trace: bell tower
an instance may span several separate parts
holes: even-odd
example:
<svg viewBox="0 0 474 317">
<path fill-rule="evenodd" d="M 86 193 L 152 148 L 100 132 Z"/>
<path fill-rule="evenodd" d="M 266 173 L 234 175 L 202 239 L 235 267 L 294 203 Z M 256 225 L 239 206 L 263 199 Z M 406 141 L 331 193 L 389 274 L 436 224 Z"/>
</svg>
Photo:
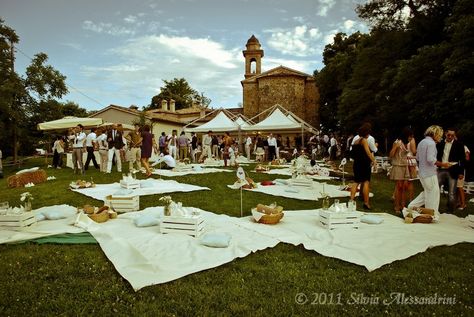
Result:
<svg viewBox="0 0 474 317">
<path fill-rule="evenodd" d="M 246 50 L 243 51 L 243 55 L 245 58 L 245 75 L 244 75 L 246 79 L 261 73 L 261 59 L 264 55 L 264 51 L 261 48 L 261 46 L 257 38 L 253 34 L 247 42 L 246 46 Z"/>
</svg>

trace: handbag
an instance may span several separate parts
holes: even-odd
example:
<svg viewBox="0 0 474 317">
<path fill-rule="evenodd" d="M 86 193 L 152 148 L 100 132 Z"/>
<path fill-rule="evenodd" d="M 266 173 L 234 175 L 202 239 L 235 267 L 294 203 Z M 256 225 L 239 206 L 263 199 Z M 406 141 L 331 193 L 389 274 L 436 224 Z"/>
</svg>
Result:
<svg viewBox="0 0 474 317">
<path fill-rule="evenodd" d="M 418 168 L 417 164 L 416 157 L 411 156 L 407 156 L 407 167 L 410 179 L 414 179 L 418 178 Z"/>
</svg>

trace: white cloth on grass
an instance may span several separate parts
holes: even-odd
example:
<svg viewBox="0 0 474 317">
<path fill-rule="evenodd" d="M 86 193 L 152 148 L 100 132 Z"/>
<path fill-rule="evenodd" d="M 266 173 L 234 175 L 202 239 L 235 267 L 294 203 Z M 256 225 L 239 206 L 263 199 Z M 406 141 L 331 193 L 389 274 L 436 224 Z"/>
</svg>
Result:
<svg viewBox="0 0 474 317">
<path fill-rule="evenodd" d="M 132 190 L 131 196 L 140 196 L 158 194 L 177 192 L 188 192 L 202 190 L 210 190 L 208 187 L 204 187 L 176 182 L 173 180 L 151 179 L 144 180 L 140 180 L 140 188 Z M 112 184 L 97 184 L 95 188 L 71 189 L 71 190 L 98 200 L 104 200 L 107 195 L 112 195 L 122 189 L 119 183 L 114 183 Z"/>
</svg>

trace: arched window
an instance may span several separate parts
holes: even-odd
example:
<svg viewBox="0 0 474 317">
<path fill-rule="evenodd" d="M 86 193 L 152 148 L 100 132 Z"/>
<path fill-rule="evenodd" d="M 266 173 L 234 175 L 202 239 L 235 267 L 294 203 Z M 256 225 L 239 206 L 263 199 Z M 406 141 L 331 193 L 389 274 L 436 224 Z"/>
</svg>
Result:
<svg viewBox="0 0 474 317">
<path fill-rule="evenodd" d="M 257 62 L 255 58 L 252 58 L 250 61 L 250 73 L 256 73 Z"/>
</svg>

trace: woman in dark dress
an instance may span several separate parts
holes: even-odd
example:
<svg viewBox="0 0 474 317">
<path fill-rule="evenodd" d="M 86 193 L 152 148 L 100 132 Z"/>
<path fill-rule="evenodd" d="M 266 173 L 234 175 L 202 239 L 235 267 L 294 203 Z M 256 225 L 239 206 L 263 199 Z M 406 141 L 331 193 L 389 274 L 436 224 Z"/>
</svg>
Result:
<svg viewBox="0 0 474 317">
<path fill-rule="evenodd" d="M 155 148 L 155 150 L 158 154 L 157 147 L 156 142 L 155 142 L 153 134 L 150 133 L 150 127 L 149 125 L 145 125 L 142 129 L 141 134 L 142 139 L 141 152 L 141 161 L 146 171 L 146 177 L 150 177 L 152 174 L 151 169 L 149 163 L 149 157 L 150 159 L 152 153 L 152 149 Z"/>
<path fill-rule="evenodd" d="M 363 204 L 364 209 L 371 209 L 369 202 L 369 184 L 371 176 L 371 164 L 375 163 L 375 159 L 369 148 L 367 139 L 371 131 L 370 124 L 363 124 L 359 129 L 358 133 L 359 137 L 352 146 L 351 155 L 354 161 L 353 165 L 354 179 L 351 189 L 351 200 L 354 200 L 358 185 L 361 184 L 360 192 L 363 194 L 364 206 Z"/>
</svg>

